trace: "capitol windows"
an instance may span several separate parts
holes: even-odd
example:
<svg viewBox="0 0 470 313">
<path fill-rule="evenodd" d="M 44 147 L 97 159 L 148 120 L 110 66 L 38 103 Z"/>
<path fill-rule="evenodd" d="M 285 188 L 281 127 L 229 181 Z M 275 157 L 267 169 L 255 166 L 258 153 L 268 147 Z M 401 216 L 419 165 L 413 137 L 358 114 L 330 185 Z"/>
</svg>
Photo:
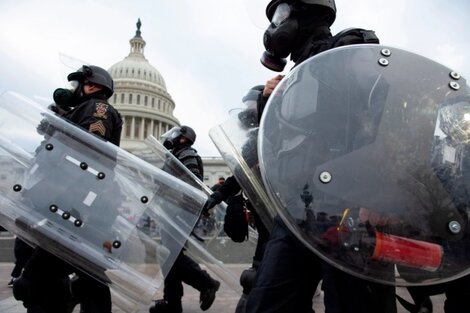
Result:
<svg viewBox="0 0 470 313">
<path fill-rule="evenodd" d="M 125 96 L 123 92 L 121 95 L 121 103 L 124 103 L 124 98 Z"/>
<path fill-rule="evenodd" d="M 142 122 L 142 119 L 139 117 L 135 117 L 134 124 L 134 138 L 140 139 L 140 130 Z"/>
<path fill-rule="evenodd" d="M 148 104 L 148 96 L 145 96 L 144 99 L 144 105 L 147 106 Z"/>
<path fill-rule="evenodd" d="M 156 107 L 155 106 L 155 98 L 152 97 L 152 108 Z"/>
<path fill-rule="evenodd" d="M 129 94 L 129 104 L 132 104 L 133 96 L 133 94 Z"/>
<path fill-rule="evenodd" d="M 124 121 L 125 127 L 125 136 L 126 138 L 130 138 L 131 137 L 132 121 L 132 117 L 126 116 Z"/>
<path fill-rule="evenodd" d="M 113 97 L 113 102 L 116 103 L 117 103 L 117 94 L 115 93 Z"/>
<path fill-rule="evenodd" d="M 139 106 L 140 102 L 140 96 L 138 93 L 137 98 L 137 103 Z"/>
</svg>

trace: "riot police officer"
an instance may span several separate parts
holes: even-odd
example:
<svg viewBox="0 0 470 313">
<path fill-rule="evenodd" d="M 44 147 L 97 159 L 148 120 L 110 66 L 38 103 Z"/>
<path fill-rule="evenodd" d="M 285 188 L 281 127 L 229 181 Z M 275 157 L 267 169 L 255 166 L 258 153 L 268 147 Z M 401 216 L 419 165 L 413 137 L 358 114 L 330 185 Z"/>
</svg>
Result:
<svg viewBox="0 0 470 313">
<path fill-rule="evenodd" d="M 265 87 L 262 85 L 258 85 L 251 88 L 242 99 L 246 107 L 245 109 L 238 113 L 238 119 L 245 129 L 250 129 L 248 135 L 249 137 L 242 148 L 242 153 L 245 160 L 250 168 L 258 166 L 257 147 L 257 142 L 258 128 L 261 117 L 262 107 L 266 101 L 259 101 L 263 97 L 262 92 Z M 243 293 L 237 305 L 236 313 L 241 313 L 245 312 L 246 300 L 250 292 L 263 257 L 266 243 L 269 237 L 269 230 L 250 201 L 245 201 L 246 205 L 254 219 L 254 225 L 258 233 L 258 238 L 251 267 L 243 271 L 240 277 L 240 283 L 243 288 Z M 227 178 L 224 184 L 212 193 L 204 205 L 203 212 L 207 212 L 215 206 L 223 201 L 228 201 L 227 213 L 229 211 L 230 199 L 236 199 L 234 196 L 241 192 L 242 188 L 233 174 Z M 224 228 L 229 221 L 225 219 Z"/>
<path fill-rule="evenodd" d="M 282 71 L 287 63 L 286 58 L 290 55 L 291 60 L 297 65 L 314 55 L 337 46 L 358 43 L 379 43 L 373 31 L 358 29 L 351 32 L 347 31 L 334 37 L 331 33 L 330 28 L 336 17 L 336 8 L 334 0 L 271 0 L 267 6 L 266 15 L 271 23 L 264 35 L 264 44 L 266 49 L 261 58 L 261 63 L 268 68 L 278 72 Z M 254 286 L 249 296 L 246 311 L 250 313 L 258 312 L 313 312 L 312 301 L 317 285 L 322 278 L 322 267 L 327 266 L 295 237 L 280 218 L 276 217 L 269 241 L 266 246 L 265 254 Z M 328 296 L 325 290 L 325 300 L 326 312 L 347 312 L 344 308 L 336 307 L 335 302 L 341 301 L 343 295 L 336 284 L 347 283 L 349 287 L 360 286 L 355 282 L 349 282 L 350 274 L 345 274 L 341 281 L 335 282 L 328 279 Z M 266 101 L 273 90 L 283 77 L 279 75 L 268 81 L 263 92 L 264 97 L 260 100 Z M 351 312 L 362 310 L 358 307 L 350 307 Z M 329 267 L 329 273 L 338 271 Z M 360 288 L 361 292 L 366 289 Z"/>
<path fill-rule="evenodd" d="M 123 122 L 117 110 L 107 102 L 114 92 L 114 83 L 112 78 L 108 72 L 100 67 L 91 65 L 89 66 L 84 65 L 79 71 L 69 74 L 68 79 L 72 84 L 74 88 L 73 90 L 64 89 L 60 88 L 54 91 L 54 100 L 58 109 L 65 111 L 62 115 L 67 119 L 81 127 L 119 146 L 122 127 Z"/>
<path fill-rule="evenodd" d="M 303 246 L 287 228 L 279 217 L 276 217 L 269 241 L 268 241 L 262 263 L 258 271 L 257 279 L 249 295 L 245 312 L 313 312 L 312 301 L 317 285 L 321 279 L 321 261 L 313 253 Z M 264 42 L 266 49 L 261 59 L 263 65 L 274 71 L 282 71 L 287 63 L 286 59 L 290 54 L 292 60 L 298 64 L 309 56 L 307 52 L 312 42 L 326 40 L 332 36 L 329 27 L 335 19 L 336 9 L 333 1 L 285 1 L 273 0 L 268 5 L 266 11 L 267 16 L 271 23 L 264 36 Z M 262 108 L 275 86 L 283 77 L 278 75 L 268 82 L 263 93 Z M 298 13 L 286 18 L 289 9 Z"/>
<path fill-rule="evenodd" d="M 206 271 L 202 270 L 198 263 L 185 254 L 183 249 L 179 254 L 164 281 L 164 294 L 163 299 L 156 300 L 154 305 L 149 310 L 150 313 L 182 313 L 183 282 L 191 286 L 200 291 L 200 306 L 201 310 L 205 311 L 209 309 L 215 300 L 216 294 L 220 286 L 220 282 L 212 278 Z M 190 126 L 180 126 L 171 128 L 167 133 L 162 135 L 163 145 L 185 166 L 197 177 L 202 180 L 203 178 L 203 164 L 201 159 L 197 152 L 192 146 L 196 139 L 196 133 Z M 163 232 L 162 235 L 162 240 L 164 244 L 172 239 Z"/>
<path fill-rule="evenodd" d="M 13 291 L 16 299 L 22 300 L 29 313 L 55 312 L 60 313 L 70 312 L 76 302 L 81 302 L 81 313 L 110 313 L 112 306 L 110 291 L 108 287 L 61 260 L 50 253 L 38 247 L 26 265 L 21 278 L 15 281 Z M 54 92 L 53 96 L 55 103 L 50 108 L 74 124 L 114 144 L 119 145 L 121 132 L 123 123 L 120 115 L 116 109 L 106 101 L 114 93 L 114 81 L 108 72 L 100 67 L 92 65 L 83 65 L 78 71 L 71 73 L 67 77 L 73 88 L 69 89 L 58 88 Z M 70 287 L 69 275 L 72 273 L 79 274 Z"/>
</svg>

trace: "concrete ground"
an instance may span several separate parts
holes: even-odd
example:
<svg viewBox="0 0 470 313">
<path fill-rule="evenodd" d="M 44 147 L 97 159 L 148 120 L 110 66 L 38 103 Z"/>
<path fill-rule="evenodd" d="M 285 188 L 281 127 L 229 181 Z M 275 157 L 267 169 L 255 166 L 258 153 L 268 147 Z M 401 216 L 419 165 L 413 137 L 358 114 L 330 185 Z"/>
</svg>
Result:
<svg viewBox="0 0 470 313">
<path fill-rule="evenodd" d="M 0 313 L 25 313 L 26 309 L 22 306 L 21 302 L 16 301 L 13 297 L 11 288 L 7 287 L 8 282 L 10 278 L 10 273 L 14 265 L 9 262 L 0 263 Z M 211 313 L 234 313 L 236 306 L 239 297 L 237 293 L 229 289 L 226 285 L 222 284 L 221 288 L 217 294 L 217 297 L 213 305 L 209 310 L 204 312 Z M 185 285 L 185 295 L 183 299 L 184 313 L 198 313 L 202 312 L 199 307 L 199 293 L 190 287 Z M 433 296 L 434 313 L 439 313 L 443 312 L 444 295 Z M 316 313 L 324 313 L 322 292 L 314 298 L 314 309 Z M 242 270 L 248 267 L 248 264 L 229 264 L 226 266 L 237 274 L 241 273 Z M 408 292 L 403 288 L 398 288 L 399 295 L 409 300 Z M 114 305 L 113 310 L 114 313 L 125 313 L 125 311 Z M 398 313 L 408 313 L 400 304 L 397 304 L 398 309 Z M 138 313 L 147 313 L 148 309 L 144 307 L 137 310 Z M 78 309 L 74 311 L 78 313 Z"/>
</svg>

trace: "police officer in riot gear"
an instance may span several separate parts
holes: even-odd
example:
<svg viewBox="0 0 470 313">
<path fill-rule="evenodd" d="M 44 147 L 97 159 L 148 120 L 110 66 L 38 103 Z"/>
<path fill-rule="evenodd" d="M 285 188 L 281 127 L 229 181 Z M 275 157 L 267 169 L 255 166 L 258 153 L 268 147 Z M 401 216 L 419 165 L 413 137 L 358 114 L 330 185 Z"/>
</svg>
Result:
<svg viewBox="0 0 470 313">
<path fill-rule="evenodd" d="M 276 217 L 269 241 L 266 245 L 264 257 L 257 274 L 257 278 L 248 298 L 246 309 L 246 313 L 263 312 L 309 312 L 313 312 L 312 301 L 317 285 L 321 279 L 321 261 L 291 234 L 280 218 Z M 266 14 L 271 23 L 265 33 L 263 41 L 266 49 L 261 59 L 261 63 L 268 68 L 275 71 L 282 71 L 287 63 L 286 59 L 290 54 L 293 61 L 297 64 L 307 58 L 307 53 L 310 49 L 310 45 L 316 41 L 322 41 L 332 37 L 329 27 L 335 19 L 336 8 L 333 1 L 285 1 L 273 0 L 267 5 Z M 265 87 L 261 104 L 263 108 L 275 85 L 281 80 L 283 76 L 277 76 L 270 80 L 270 85 Z M 305 30 L 300 33 L 299 29 Z"/>
<path fill-rule="evenodd" d="M 114 93 L 114 83 L 112 78 L 107 71 L 97 66 L 90 65 L 90 66 L 85 65 L 76 72 L 69 74 L 67 78 L 71 83 L 74 89 L 73 90 L 60 88 L 56 89 L 53 95 L 56 106 L 59 110 L 65 111 L 62 115 L 67 119 L 87 130 L 119 146 L 122 127 L 122 121 L 119 113 L 106 101 Z"/>
<path fill-rule="evenodd" d="M 203 178 L 203 166 L 202 161 L 200 157 L 195 149 L 191 147 L 194 143 L 196 139 L 196 133 L 191 127 L 187 126 L 182 126 L 178 127 L 175 127 L 166 133 L 162 135 L 162 138 L 164 147 L 171 151 L 174 156 L 179 160 L 197 177 L 202 180 Z"/>
<path fill-rule="evenodd" d="M 249 129 L 247 134 L 248 138 L 242 148 L 242 155 L 250 168 L 258 166 L 257 143 L 258 128 L 263 108 L 261 106 L 265 104 L 265 101 L 260 101 L 264 87 L 263 85 L 258 85 L 251 88 L 242 99 L 245 106 L 244 110 L 237 114 L 238 120 L 245 129 Z M 269 237 L 269 232 L 268 228 L 263 222 L 256 209 L 250 201 L 246 201 L 247 207 L 253 216 L 254 220 L 254 224 L 258 233 L 258 238 L 251 267 L 243 271 L 240 277 L 240 284 L 243 289 L 243 293 L 236 307 L 236 313 L 245 313 L 246 300 L 251 290 L 253 284 L 256 278 L 257 270 L 261 264 L 266 243 Z M 227 201 L 228 205 L 227 212 L 228 215 L 230 205 L 228 200 L 242 191 L 242 188 L 233 175 L 226 179 L 225 183 L 210 195 L 203 208 L 203 212 L 207 214 L 209 210 L 223 201 Z M 228 223 L 227 218 L 224 223 Z"/>
<path fill-rule="evenodd" d="M 22 300 L 29 313 L 43 313 L 48 312 L 61 313 L 72 312 L 71 304 L 81 302 L 81 313 L 110 313 L 112 307 L 110 291 L 108 287 L 85 274 L 46 251 L 37 247 L 27 264 L 20 279 L 15 282 L 13 290 L 16 299 Z M 76 125 L 114 144 L 119 146 L 122 127 L 122 120 L 117 110 L 106 101 L 114 93 L 113 80 L 107 71 L 97 66 L 89 65 L 84 65 L 79 70 L 68 75 L 68 80 L 72 83 L 73 89 L 66 89 L 60 88 L 54 91 L 53 95 L 55 102 L 51 109 Z M 69 275 L 73 273 L 78 274 L 70 286 Z M 73 295 L 68 291 L 72 290 Z"/>
<path fill-rule="evenodd" d="M 312 299 L 318 284 L 322 278 L 322 269 L 325 264 L 311 251 L 292 234 L 280 217 L 276 217 L 269 241 L 266 246 L 264 258 L 258 273 L 257 279 L 249 296 L 245 312 L 251 313 L 270 312 L 313 312 L 312 305 Z M 336 7 L 333 0 L 273 0 L 267 5 L 266 14 L 271 23 L 264 35 L 264 44 L 266 49 L 261 59 L 262 64 L 273 71 L 282 71 L 287 63 L 286 58 L 290 55 L 296 66 L 310 57 L 335 46 L 356 43 L 379 43 L 372 31 L 359 30 L 353 36 L 356 41 L 346 39 L 339 43 L 331 34 L 330 27 L 335 20 L 336 14 Z M 325 295 L 326 312 L 346 312 L 335 305 L 334 299 L 341 301 L 340 291 L 333 284 L 329 289 L 329 295 Z M 278 75 L 269 81 L 264 91 L 262 100 L 266 101 L 273 89 L 283 77 Z M 311 196 L 304 196 L 305 207 L 309 207 Z M 342 282 L 347 283 L 351 287 L 357 286 L 346 277 Z M 356 309 L 360 308 L 351 308 L 351 313 Z"/>
<path fill-rule="evenodd" d="M 216 294 L 220 286 L 220 282 L 212 278 L 206 271 L 202 270 L 199 264 L 185 254 L 183 249 L 177 257 L 164 282 L 164 294 L 163 299 L 156 300 L 154 305 L 149 309 L 149 313 L 182 313 L 183 282 L 191 286 L 200 291 L 200 306 L 201 310 L 205 311 L 209 309 L 215 300 Z M 197 152 L 192 146 L 196 139 L 196 133 L 190 126 L 178 126 L 171 129 L 162 135 L 163 145 L 185 166 L 197 177 L 201 180 L 203 179 L 203 164 L 201 159 Z M 162 242 L 173 240 L 167 235 L 163 231 L 162 236 Z"/>
</svg>

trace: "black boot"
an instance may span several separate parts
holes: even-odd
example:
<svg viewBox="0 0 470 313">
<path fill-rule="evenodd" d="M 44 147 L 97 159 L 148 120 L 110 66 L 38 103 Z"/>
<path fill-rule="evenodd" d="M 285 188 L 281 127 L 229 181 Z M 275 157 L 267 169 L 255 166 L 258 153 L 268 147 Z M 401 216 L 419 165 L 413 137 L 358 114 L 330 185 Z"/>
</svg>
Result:
<svg viewBox="0 0 470 313">
<path fill-rule="evenodd" d="M 212 280 L 210 287 L 200 292 L 200 306 L 201 310 L 205 311 L 209 309 L 215 300 L 216 294 L 220 286 L 220 282 L 216 280 Z"/>
</svg>

